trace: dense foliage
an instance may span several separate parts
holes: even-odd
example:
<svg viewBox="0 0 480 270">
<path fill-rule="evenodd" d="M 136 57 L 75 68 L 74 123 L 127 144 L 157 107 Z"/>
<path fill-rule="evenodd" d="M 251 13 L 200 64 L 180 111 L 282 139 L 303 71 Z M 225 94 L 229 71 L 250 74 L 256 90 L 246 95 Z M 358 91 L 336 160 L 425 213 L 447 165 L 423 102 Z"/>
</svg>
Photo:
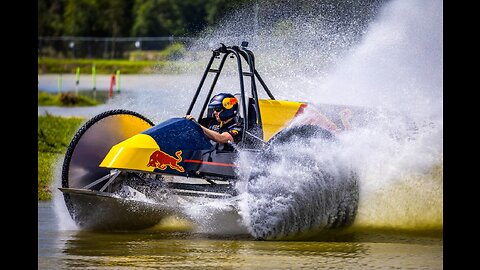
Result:
<svg viewBox="0 0 480 270">
<path fill-rule="evenodd" d="M 221 0 L 100 0 L 38 0 L 38 36 L 76 36 L 115 37 L 168 36 L 193 36 L 206 27 L 212 25 L 229 11 L 252 0 L 239 0 L 233 1 Z"/>
<path fill-rule="evenodd" d="M 363 1 L 345 0 L 324 0 L 320 1 L 302 0 L 293 1 L 289 0 L 237 0 L 233 1 L 225 0 L 38 0 L 38 36 L 78 36 L 101 37 L 147 37 L 180 36 L 192 37 L 209 27 L 213 27 L 226 16 L 239 9 L 246 8 L 251 10 L 252 17 L 256 8 L 261 18 L 259 23 L 273 22 L 295 14 L 307 14 L 329 21 L 335 20 L 339 26 L 353 22 L 364 21 L 372 15 L 380 4 L 389 0 L 367 0 Z M 276 14 L 276 10 L 282 10 L 282 14 Z"/>
</svg>

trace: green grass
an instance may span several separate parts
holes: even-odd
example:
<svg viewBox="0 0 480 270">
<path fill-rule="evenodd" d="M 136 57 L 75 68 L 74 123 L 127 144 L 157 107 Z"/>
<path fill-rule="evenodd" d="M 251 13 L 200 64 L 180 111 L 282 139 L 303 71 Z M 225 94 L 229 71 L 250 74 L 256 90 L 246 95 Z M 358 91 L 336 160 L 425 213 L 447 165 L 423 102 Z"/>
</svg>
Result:
<svg viewBox="0 0 480 270">
<path fill-rule="evenodd" d="M 185 47 L 182 43 L 175 42 L 160 51 L 142 50 L 130 51 L 128 59 L 92 59 L 70 58 L 55 57 L 54 55 L 38 57 L 38 74 L 66 73 L 75 74 L 78 66 L 82 74 L 92 74 L 92 67 L 95 63 L 96 74 L 111 74 L 120 69 L 121 74 L 144 74 L 161 72 L 170 74 L 175 73 L 179 73 L 192 67 L 192 63 L 178 60 L 187 55 L 196 58 L 200 53 L 188 53 Z"/>
<path fill-rule="evenodd" d="M 80 106 L 95 106 L 105 102 L 108 94 L 105 94 L 103 90 L 102 93 L 97 93 L 98 95 L 93 99 L 91 92 L 93 91 L 88 91 L 88 93 L 82 93 L 76 94 L 73 92 L 51 93 L 43 91 L 38 91 L 38 106 L 63 106 L 67 107 Z"/>
<path fill-rule="evenodd" d="M 62 159 L 72 138 L 85 119 L 81 118 L 68 118 L 48 115 L 38 116 L 38 200 L 52 200 L 52 192 L 50 188 L 55 176 L 54 174 L 56 162 Z"/>
<path fill-rule="evenodd" d="M 189 63 L 177 61 L 136 61 L 112 59 L 113 60 L 97 59 L 65 59 L 42 57 L 38 57 L 38 74 L 50 74 L 55 73 L 72 74 L 76 74 L 76 68 L 80 67 L 81 74 L 91 74 L 93 64 L 95 64 L 96 74 L 111 74 L 120 69 L 121 74 L 149 74 L 158 72 L 167 73 L 177 73 L 184 69 L 190 67 Z"/>
</svg>

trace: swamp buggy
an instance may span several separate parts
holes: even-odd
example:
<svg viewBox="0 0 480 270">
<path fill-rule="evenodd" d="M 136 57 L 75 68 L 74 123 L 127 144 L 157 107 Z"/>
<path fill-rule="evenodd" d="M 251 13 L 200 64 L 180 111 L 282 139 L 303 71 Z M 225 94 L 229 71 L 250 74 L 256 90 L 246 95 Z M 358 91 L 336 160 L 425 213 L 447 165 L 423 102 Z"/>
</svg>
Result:
<svg viewBox="0 0 480 270">
<path fill-rule="evenodd" d="M 275 99 L 273 95 L 256 69 L 254 54 L 247 48 L 248 42 L 240 46 L 222 46 L 214 49 L 186 114 L 190 114 L 195 106 L 201 106 L 197 122 L 180 117 L 169 119 L 156 125 L 139 113 L 123 109 L 106 111 L 88 120 L 77 132 L 68 147 L 63 163 L 61 192 L 71 217 L 80 228 L 88 230 L 137 230 L 154 226 L 167 216 L 176 215 L 183 216 L 180 207 L 184 202 L 200 204 L 206 200 L 227 202 L 233 212 L 238 211 L 237 203 L 241 195 L 235 185 L 238 179 L 237 156 L 240 150 L 256 161 L 257 167 L 249 177 L 248 184 L 257 181 L 266 174 L 270 163 L 275 161 L 276 157 L 272 150 L 276 144 L 283 144 L 295 139 L 307 139 L 314 136 L 321 137 L 327 141 L 334 140 L 338 132 L 350 128 L 359 108 L 328 104 L 318 105 L 301 102 Z M 244 127 L 241 141 L 228 151 L 207 138 L 199 125 L 206 125 L 212 116 L 208 111 L 207 106 L 228 57 L 236 59 L 240 93 L 235 94 L 239 103 L 239 115 Z M 330 213 L 330 227 L 343 227 L 352 223 L 356 213 L 358 197 L 357 178 L 351 177 L 349 182 L 340 186 L 348 192 L 341 192 L 347 196 L 337 200 L 340 210 Z M 214 76 L 203 103 L 198 99 L 208 75 Z M 307 107 L 315 112 L 305 119 L 300 117 Z M 257 88 L 258 82 L 263 89 L 268 98 L 260 98 Z M 266 234 L 259 232 L 255 237 L 268 238 Z M 246 81 L 250 83 L 248 93 L 245 88 Z M 271 228 L 270 233 L 276 228 Z"/>
</svg>

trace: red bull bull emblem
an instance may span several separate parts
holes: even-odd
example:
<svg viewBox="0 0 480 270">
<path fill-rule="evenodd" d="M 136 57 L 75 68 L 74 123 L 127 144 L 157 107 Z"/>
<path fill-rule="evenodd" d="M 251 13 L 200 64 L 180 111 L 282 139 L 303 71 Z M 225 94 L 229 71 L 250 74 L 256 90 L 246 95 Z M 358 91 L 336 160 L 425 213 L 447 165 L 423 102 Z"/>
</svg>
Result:
<svg viewBox="0 0 480 270">
<path fill-rule="evenodd" d="M 182 151 L 180 150 L 175 152 L 176 158 L 164 152 L 159 149 L 153 152 L 150 157 L 147 167 L 154 167 L 163 170 L 167 169 L 167 166 L 174 170 L 176 170 L 180 172 L 184 172 L 185 171 L 183 167 L 177 164 L 182 161 L 182 156 L 181 158 Z"/>
<path fill-rule="evenodd" d="M 222 101 L 222 105 L 227 109 L 231 109 L 237 102 L 237 100 L 234 96 L 233 98 L 224 98 Z"/>
</svg>

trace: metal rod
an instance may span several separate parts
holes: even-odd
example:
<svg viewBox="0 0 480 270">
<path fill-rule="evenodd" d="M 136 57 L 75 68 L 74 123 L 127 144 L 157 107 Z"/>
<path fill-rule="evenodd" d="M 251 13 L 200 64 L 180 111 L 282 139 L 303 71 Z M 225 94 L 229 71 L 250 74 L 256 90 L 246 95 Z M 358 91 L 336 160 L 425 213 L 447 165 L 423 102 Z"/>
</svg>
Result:
<svg viewBox="0 0 480 270">
<path fill-rule="evenodd" d="M 88 189 L 93 186 L 109 178 L 111 174 L 110 173 L 93 182 L 83 187 L 83 189 Z"/>
<path fill-rule="evenodd" d="M 239 55 L 238 51 L 232 48 L 227 48 L 228 51 L 230 51 L 236 56 L 237 60 L 238 72 L 240 83 L 241 96 L 243 100 L 242 104 L 243 114 L 245 117 L 247 114 L 245 98 L 244 82 L 243 77 L 243 73 L 240 55 Z M 243 118 L 244 125 L 243 125 L 245 129 L 247 126 L 247 121 L 246 117 Z M 245 134 L 244 132 L 242 135 L 242 141 L 244 140 Z"/>
<path fill-rule="evenodd" d="M 258 70 L 255 70 L 255 74 L 257 78 L 270 98 L 273 100 L 275 100 L 274 96 L 273 96 L 263 80 L 260 76 L 258 72 L 256 71 Z"/>
<path fill-rule="evenodd" d="M 187 115 L 191 114 L 191 112 L 198 96 L 205 80 L 211 65 L 212 65 L 213 61 L 215 57 L 215 54 L 213 54 L 208 63 L 198 87 L 197 88 L 196 92 L 192 101 L 186 114 Z"/>
<path fill-rule="evenodd" d="M 199 115 L 199 119 L 203 114 L 210 100 L 211 95 L 223 68 L 225 61 L 229 53 L 225 53 L 223 57 L 218 68 L 218 72 L 215 72 L 216 74 L 213 81 L 206 98 Z"/>
<path fill-rule="evenodd" d="M 251 75 L 252 74 L 253 75 L 255 71 L 255 61 L 253 53 L 249 50 L 243 47 L 239 49 L 242 53 L 242 55 L 245 59 L 249 65 Z M 258 123 L 254 123 L 255 130 L 259 136 L 263 137 L 263 132 L 261 115 L 259 110 L 255 110 L 255 114 L 257 122 Z M 258 94 L 254 76 L 251 76 L 251 87 L 252 97 L 254 100 L 255 104 L 257 104 L 257 108 L 259 108 Z M 246 127 L 246 130 L 252 130 L 252 127 Z"/>
<path fill-rule="evenodd" d="M 103 192 L 110 183 L 112 183 L 115 179 L 120 173 L 120 171 L 115 171 L 114 175 L 113 175 L 110 179 L 99 191 Z"/>
<path fill-rule="evenodd" d="M 254 138 L 259 140 L 260 141 L 264 144 L 266 144 L 266 142 L 261 138 L 247 131 L 245 131 L 246 133 Z"/>
<path fill-rule="evenodd" d="M 249 63 L 250 73 L 253 75 L 254 74 L 255 70 L 254 57 L 253 53 L 249 50 L 245 48 L 241 48 L 244 53 L 244 58 L 246 58 L 248 65 Z M 255 102 L 255 104 L 259 104 L 258 98 L 258 94 L 255 81 L 255 77 L 252 75 L 251 79 L 251 86 L 252 96 Z M 263 137 L 262 121 L 261 116 L 259 110 L 255 111 L 257 122 L 256 128 L 260 128 L 258 130 L 260 136 Z M 249 126 L 247 130 L 250 130 L 251 126 L 250 128 Z"/>
</svg>

